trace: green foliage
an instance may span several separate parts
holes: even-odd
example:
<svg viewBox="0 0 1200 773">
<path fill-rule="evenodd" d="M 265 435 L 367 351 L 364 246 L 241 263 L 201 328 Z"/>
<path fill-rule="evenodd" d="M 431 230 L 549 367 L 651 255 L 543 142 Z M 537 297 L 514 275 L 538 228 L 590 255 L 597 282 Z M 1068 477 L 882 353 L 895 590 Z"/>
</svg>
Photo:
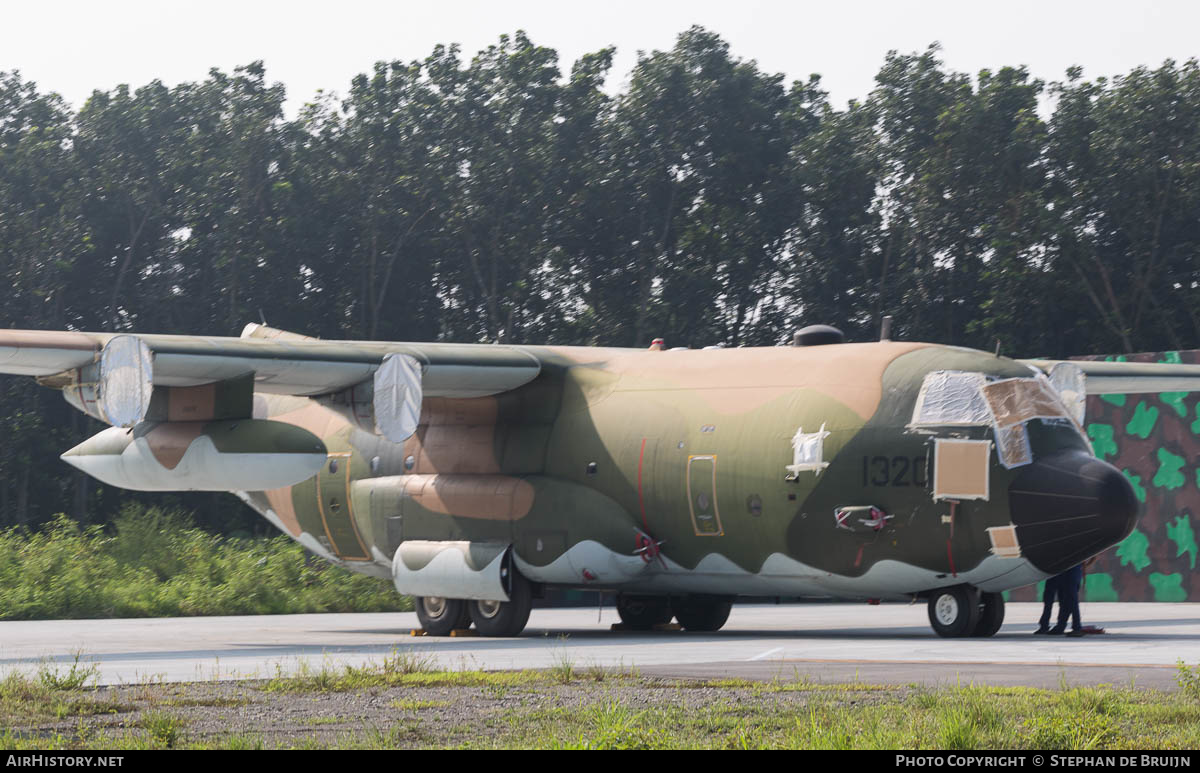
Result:
<svg viewBox="0 0 1200 773">
<path fill-rule="evenodd" d="M 1181 658 L 1177 663 L 1176 681 L 1182 694 L 1193 700 L 1200 701 L 1200 665 L 1192 666 L 1188 666 Z"/>
<path fill-rule="evenodd" d="M 39 670 L 37 675 L 39 683 L 44 687 L 51 690 L 64 691 L 79 690 L 86 687 L 93 686 L 99 679 L 99 667 L 93 662 L 85 662 L 81 664 L 82 652 L 76 652 L 71 663 L 64 670 L 59 666 L 51 662 L 44 663 Z"/>
<path fill-rule="evenodd" d="M 1022 732 L 1028 734 L 1029 748 L 1048 750 L 1085 750 L 1105 748 L 1115 735 L 1111 721 L 1104 717 L 1077 718 L 1061 714 L 1049 714 L 1029 717 L 1022 726 Z"/>
<path fill-rule="evenodd" d="M 91 690 L 52 690 L 35 678 L 11 675 L 0 682 L 0 740 L 8 748 L 263 748 L 267 746 L 369 748 L 579 748 L 602 749 L 733 748 L 940 749 L 1028 749 L 1039 750 L 1192 748 L 1200 737 L 1200 668 L 1178 663 L 1178 691 L 1096 687 L 1049 690 L 1018 687 L 937 687 L 815 683 L 806 679 L 759 682 L 741 680 L 675 681 L 616 674 L 600 685 L 579 680 L 563 685 L 552 672 L 439 671 L 422 655 L 395 652 L 383 662 L 352 669 L 325 667 L 266 682 L 240 684 L 235 695 L 198 684 L 109 688 L 103 692 L 121 697 L 125 704 L 101 701 Z M 258 714 L 314 701 L 294 693 L 314 690 L 343 693 L 319 699 L 320 712 L 292 724 L 276 723 L 265 736 L 239 728 L 227 736 L 209 731 L 188 738 L 188 725 L 212 722 L 212 706 L 252 706 Z M 72 717 L 70 733 L 46 732 L 47 722 Z M 367 706 L 380 723 L 363 726 L 362 713 Z M 451 722 L 440 716 L 447 706 L 456 706 Z"/>
<path fill-rule="evenodd" d="M 262 750 L 264 746 L 263 740 L 261 735 L 250 733 L 238 734 L 231 735 L 226 738 L 222 747 L 227 750 Z"/>
<path fill-rule="evenodd" d="M 969 74 L 947 69 L 937 47 L 885 57 L 871 95 L 842 109 L 830 103 L 817 75 L 792 84 L 733 54 L 718 34 L 693 26 L 668 49 L 643 53 L 617 93 L 605 88 L 614 49 L 585 53 L 566 71 L 555 51 L 516 31 L 471 56 L 441 44 L 420 62 L 380 62 L 352 79 L 343 100 L 320 94 L 293 120 L 283 116 L 284 90 L 258 61 L 193 82 L 100 89 L 77 111 L 14 73 L 0 73 L 0 327 L 233 335 L 261 311 L 275 325 L 326 338 L 644 346 L 657 335 L 674 345 L 758 345 L 785 342 L 800 323 L 829 322 L 858 340 L 874 338 L 882 314 L 894 314 L 897 338 L 916 339 L 1056 357 L 1085 353 L 1187 348 L 1200 339 L 1200 221 L 1200 65 L 1194 60 L 1088 80 L 1076 69 L 1050 85 L 1011 65 Z M 110 522 L 135 495 L 98 485 L 53 459 L 97 429 L 55 395 L 21 378 L 0 381 L 6 443 L 0 445 L 0 526 L 41 526 L 63 511 L 81 524 Z M 224 495 L 180 494 L 170 497 L 212 530 L 267 528 Z M 145 575 L 178 578 L 178 557 L 164 553 L 137 568 Z M 1130 431 L 1145 437 L 1160 409 L 1141 406 Z M 73 587 L 54 603 L 83 604 L 86 588 Z M 183 605 L 200 609 L 210 602 L 190 596 Z M 1161 402 L 1180 412 L 1178 394 Z"/>
<path fill-rule="evenodd" d="M 168 749 L 175 748 L 180 739 L 180 732 L 186 723 L 182 718 L 164 712 L 154 711 L 145 712 L 139 724 L 145 731 L 154 748 L 163 748 Z"/>
<path fill-rule="evenodd" d="M 437 671 L 435 659 L 427 653 L 395 650 L 380 662 L 369 662 L 361 666 L 346 666 L 337 668 L 325 663 L 318 669 L 303 660 L 294 673 L 286 673 L 282 667 L 277 667 L 277 674 L 263 688 L 270 692 L 328 692 L 373 687 L 384 687 L 405 684 L 425 684 L 442 672 Z M 479 676 L 486 684 L 495 681 L 505 683 L 518 675 L 500 676 L 495 680 L 488 679 L 477 672 L 451 672 L 454 683 L 461 683 Z"/>
<path fill-rule="evenodd" d="M 854 737 L 848 724 L 834 712 L 810 708 L 806 717 L 797 718 L 797 732 L 795 738 L 796 745 L 800 748 L 841 750 L 854 748 Z"/>
<path fill-rule="evenodd" d="M 590 726 L 579 748 L 603 750 L 642 750 L 655 748 L 653 741 L 653 731 L 647 726 L 642 712 L 635 712 L 623 704 L 611 700 L 590 706 L 586 711 L 585 720 Z"/>
<path fill-rule="evenodd" d="M 16 528 L 0 532 L 0 619 L 23 619 L 264 614 L 347 611 L 387 611 L 403 609 L 410 603 L 377 579 L 353 574 L 322 562 L 309 566 L 300 547 L 284 536 L 264 540 L 225 539 L 196 529 L 182 512 L 127 505 L 112 526 L 112 535 L 101 526 L 82 527 L 62 515 L 40 532 L 30 533 Z"/>
<path fill-rule="evenodd" d="M 580 676 L 580 671 L 571 652 L 565 646 L 553 652 L 550 672 L 554 679 L 562 684 L 569 684 Z M 565 643 L 566 637 L 562 636 L 559 641 Z"/>
<path fill-rule="evenodd" d="M 979 739 L 976 726 L 971 717 L 961 710 L 955 710 L 943 716 L 940 723 L 938 738 L 938 747 L 948 750 L 967 750 L 976 748 L 979 744 Z"/>
<path fill-rule="evenodd" d="M 10 672 L 0 680 L 0 725 L 10 725 L 17 719 L 83 717 L 109 714 L 128 709 L 124 705 L 95 698 L 87 687 L 95 681 L 96 673 L 92 667 L 84 667 L 81 671 L 68 673 L 64 679 L 62 673 L 42 667 L 36 675 L 31 676 L 17 672 Z"/>
</svg>

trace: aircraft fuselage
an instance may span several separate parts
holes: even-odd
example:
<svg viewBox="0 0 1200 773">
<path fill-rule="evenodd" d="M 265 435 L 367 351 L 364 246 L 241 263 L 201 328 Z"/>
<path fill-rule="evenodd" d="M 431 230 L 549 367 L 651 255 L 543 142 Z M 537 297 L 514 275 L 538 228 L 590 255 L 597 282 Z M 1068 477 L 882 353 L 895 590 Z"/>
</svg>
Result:
<svg viewBox="0 0 1200 773">
<path fill-rule="evenodd" d="M 322 439 L 327 456 L 318 473 L 298 485 L 239 493 L 245 501 L 306 547 L 353 570 L 392 578 L 402 544 L 510 545 L 517 570 L 536 584 L 648 594 L 791 595 L 849 598 L 899 598 L 961 583 L 992 593 L 1037 582 L 1121 540 L 1133 526 L 1137 504 L 1121 473 L 1094 458 L 1078 426 L 1065 417 L 1024 421 L 1032 461 L 1009 468 L 1001 461 L 995 428 L 982 423 L 913 427 L 914 406 L 928 373 L 943 371 L 983 374 L 989 382 L 1033 378 L 1029 366 L 978 351 L 910 343 L 885 343 L 666 352 L 523 346 L 547 364 L 536 380 L 507 394 L 463 400 L 426 398 L 416 434 L 400 445 L 358 428 L 336 411 L 306 397 L 255 395 L 255 417 L 293 424 Z M 796 455 L 797 435 L 817 438 L 820 460 Z M 949 463 L 962 450 L 966 462 Z"/>
</svg>

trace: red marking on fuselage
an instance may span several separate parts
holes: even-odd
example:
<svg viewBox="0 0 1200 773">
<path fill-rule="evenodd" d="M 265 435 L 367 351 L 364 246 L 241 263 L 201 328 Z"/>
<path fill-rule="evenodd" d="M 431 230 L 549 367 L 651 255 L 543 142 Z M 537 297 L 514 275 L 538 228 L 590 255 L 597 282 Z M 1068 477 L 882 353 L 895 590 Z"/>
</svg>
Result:
<svg viewBox="0 0 1200 773">
<path fill-rule="evenodd" d="M 643 475 L 643 465 L 646 442 L 646 438 L 642 439 L 638 468 L 638 498 L 644 529 L 649 532 L 643 496 L 643 487 L 642 483 Z"/>
</svg>

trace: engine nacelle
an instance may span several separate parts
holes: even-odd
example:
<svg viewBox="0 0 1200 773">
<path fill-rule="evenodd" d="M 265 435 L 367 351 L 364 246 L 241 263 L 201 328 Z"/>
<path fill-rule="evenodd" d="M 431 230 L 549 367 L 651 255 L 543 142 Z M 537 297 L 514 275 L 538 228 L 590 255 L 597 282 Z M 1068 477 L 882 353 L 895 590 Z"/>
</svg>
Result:
<svg viewBox="0 0 1200 773">
<path fill-rule="evenodd" d="M 361 429 L 385 437 L 392 442 L 401 443 L 415 432 L 418 424 L 423 396 L 422 378 L 423 370 L 421 363 L 415 358 L 407 354 L 393 353 L 386 356 L 372 378 L 336 393 L 316 397 L 317 401 L 338 412 Z"/>
<path fill-rule="evenodd" d="M 138 336 L 118 335 L 110 339 L 103 348 L 97 361 L 90 365 L 38 380 L 45 385 L 61 388 L 66 401 L 86 414 L 116 427 L 131 427 L 142 421 L 147 415 L 153 393 L 153 356 L 148 346 Z"/>
</svg>

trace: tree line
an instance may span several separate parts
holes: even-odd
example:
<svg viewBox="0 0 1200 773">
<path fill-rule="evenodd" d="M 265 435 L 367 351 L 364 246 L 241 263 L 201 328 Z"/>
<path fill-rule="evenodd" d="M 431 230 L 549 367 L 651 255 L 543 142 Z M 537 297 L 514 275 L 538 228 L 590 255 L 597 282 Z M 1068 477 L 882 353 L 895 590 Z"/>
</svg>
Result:
<svg viewBox="0 0 1200 773">
<path fill-rule="evenodd" d="M 668 50 L 642 54 L 619 94 L 606 91 L 614 49 L 584 55 L 564 73 L 555 52 L 516 32 L 466 60 L 457 46 L 439 46 L 423 61 L 379 63 L 353 80 L 343 97 L 320 93 L 292 119 L 284 115 L 285 91 L 258 62 L 193 83 L 96 91 L 77 111 L 14 72 L 0 74 L 0 266 L 7 292 L 0 314 L 3 327 L 235 335 L 248 320 L 328 338 L 641 346 L 660 336 L 671 346 L 779 344 L 805 323 L 836 324 L 853 340 L 875 339 L 882 315 L 895 316 L 894 336 L 1050 357 L 1200 347 L 1200 67 L 1195 60 L 1089 79 L 1073 67 L 1060 82 L 1044 83 L 1017 65 L 971 75 L 946 69 L 937 49 L 887 55 L 870 95 L 839 110 L 814 76 L 790 83 L 733 54 L 717 33 L 692 27 Z M 83 521 L 103 520 L 132 494 L 107 490 L 58 464 L 55 456 L 99 427 L 26 378 L 0 381 L 5 443 L 0 443 L 0 524 L 39 524 L 61 510 Z M 215 529 L 242 522 L 226 498 L 184 498 Z"/>
</svg>

